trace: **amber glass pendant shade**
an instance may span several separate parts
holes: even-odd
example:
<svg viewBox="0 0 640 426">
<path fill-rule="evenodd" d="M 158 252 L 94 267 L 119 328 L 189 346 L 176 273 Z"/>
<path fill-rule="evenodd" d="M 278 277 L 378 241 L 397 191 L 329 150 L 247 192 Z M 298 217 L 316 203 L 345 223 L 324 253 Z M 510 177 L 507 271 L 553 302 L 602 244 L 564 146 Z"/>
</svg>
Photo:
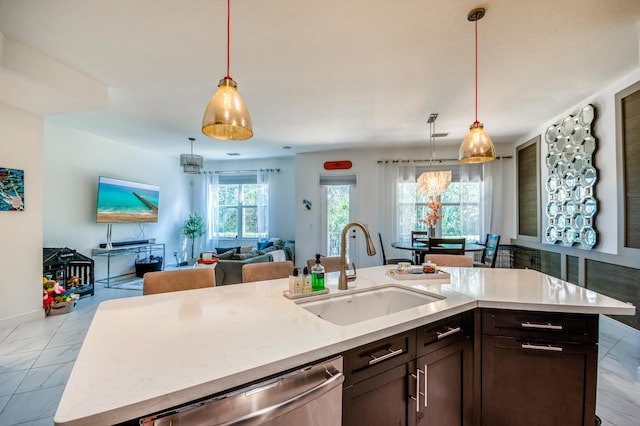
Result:
<svg viewBox="0 0 640 426">
<path fill-rule="evenodd" d="M 475 122 L 470 127 L 469 131 L 463 140 L 459 148 L 459 152 L 458 161 L 462 163 L 481 163 L 495 160 L 495 149 L 492 141 L 488 134 L 484 130 L 482 123 Z"/>
<path fill-rule="evenodd" d="M 206 108 L 203 119 L 202 128 L 202 132 L 206 135 L 213 138 L 223 140 L 245 140 L 251 138 L 253 134 L 251 118 L 244 102 L 237 90 L 237 85 L 235 81 L 229 77 L 220 80 L 218 87 L 218 91 L 213 95 Z"/>
<path fill-rule="evenodd" d="M 462 163 L 483 163 L 495 160 L 495 149 L 492 140 L 483 128 L 483 124 L 478 121 L 478 35 L 477 24 L 478 20 L 483 18 L 485 14 L 485 8 L 479 8 L 471 10 L 467 17 L 468 21 L 474 22 L 475 28 L 475 120 L 471 126 L 469 131 L 463 140 L 459 148 L 459 152 L 458 161 Z"/>
</svg>

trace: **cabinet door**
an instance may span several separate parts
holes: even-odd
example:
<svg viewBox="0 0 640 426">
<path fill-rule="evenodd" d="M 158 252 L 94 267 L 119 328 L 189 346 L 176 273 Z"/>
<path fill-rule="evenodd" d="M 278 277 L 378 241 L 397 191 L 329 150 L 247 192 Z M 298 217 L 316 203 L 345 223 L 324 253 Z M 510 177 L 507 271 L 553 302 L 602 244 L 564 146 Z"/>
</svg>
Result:
<svg viewBox="0 0 640 426">
<path fill-rule="evenodd" d="M 597 362 L 597 346 L 592 344 L 574 344 L 527 341 L 513 338 L 482 336 L 482 424 L 491 426 L 530 425 L 542 426 L 549 425 L 593 425 L 595 420 L 595 398 Z"/>
<path fill-rule="evenodd" d="M 418 358 L 415 378 L 418 389 L 416 404 L 413 409 L 417 411 L 417 425 L 459 426 L 472 423 L 473 407 L 472 370 L 472 346 L 469 339 L 457 339 L 455 342 Z"/>
<path fill-rule="evenodd" d="M 348 426 L 365 425 L 369 426 L 406 425 L 413 425 L 415 421 L 415 411 L 408 410 L 408 363 L 382 373 L 347 387 L 343 388 L 343 425 Z"/>
</svg>

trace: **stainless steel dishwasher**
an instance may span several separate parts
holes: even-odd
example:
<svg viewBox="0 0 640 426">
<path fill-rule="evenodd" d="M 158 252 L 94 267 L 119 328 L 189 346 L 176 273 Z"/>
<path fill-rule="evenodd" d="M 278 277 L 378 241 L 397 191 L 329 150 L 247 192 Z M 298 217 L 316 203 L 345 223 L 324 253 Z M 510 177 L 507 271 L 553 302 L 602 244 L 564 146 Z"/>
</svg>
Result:
<svg viewBox="0 0 640 426">
<path fill-rule="evenodd" d="M 342 414 L 342 403 L 343 363 L 342 356 L 325 361 L 316 363 L 246 387 L 232 392 L 193 403 L 140 419 L 140 425 L 194 425 L 297 425 L 340 426 Z"/>
</svg>

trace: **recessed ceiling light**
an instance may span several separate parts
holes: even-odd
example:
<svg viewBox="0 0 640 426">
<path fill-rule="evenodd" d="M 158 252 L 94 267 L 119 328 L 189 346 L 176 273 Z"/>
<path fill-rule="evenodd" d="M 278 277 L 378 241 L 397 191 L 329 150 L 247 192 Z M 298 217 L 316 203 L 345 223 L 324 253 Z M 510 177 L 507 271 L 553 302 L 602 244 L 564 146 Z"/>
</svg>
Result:
<svg viewBox="0 0 640 426">
<path fill-rule="evenodd" d="M 240 156 L 240 153 L 234 152 L 236 153 L 228 153 L 225 155 L 232 156 Z"/>
</svg>

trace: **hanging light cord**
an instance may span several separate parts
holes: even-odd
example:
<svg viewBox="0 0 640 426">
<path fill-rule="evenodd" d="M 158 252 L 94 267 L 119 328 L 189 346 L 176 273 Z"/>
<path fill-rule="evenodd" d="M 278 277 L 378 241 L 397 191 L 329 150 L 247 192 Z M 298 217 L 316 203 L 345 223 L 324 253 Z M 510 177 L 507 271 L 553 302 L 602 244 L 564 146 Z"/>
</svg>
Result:
<svg viewBox="0 0 640 426">
<path fill-rule="evenodd" d="M 478 19 L 476 19 L 474 23 L 475 25 L 475 117 L 474 126 L 479 125 L 478 116 Z"/>
<path fill-rule="evenodd" d="M 227 11 L 227 65 L 227 72 L 225 78 L 226 79 L 233 80 L 231 79 L 229 69 L 230 71 L 230 0 L 228 0 Z"/>
<path fill-rule="evenodd" d="M 435 144 L 434 137 L 435 123 L 433 120 L 430 124 L 430 143 L 429 164 L 429 170 L 432 171 L 433 167 L 433 161 L 435 154 Z"/>
</svg>

